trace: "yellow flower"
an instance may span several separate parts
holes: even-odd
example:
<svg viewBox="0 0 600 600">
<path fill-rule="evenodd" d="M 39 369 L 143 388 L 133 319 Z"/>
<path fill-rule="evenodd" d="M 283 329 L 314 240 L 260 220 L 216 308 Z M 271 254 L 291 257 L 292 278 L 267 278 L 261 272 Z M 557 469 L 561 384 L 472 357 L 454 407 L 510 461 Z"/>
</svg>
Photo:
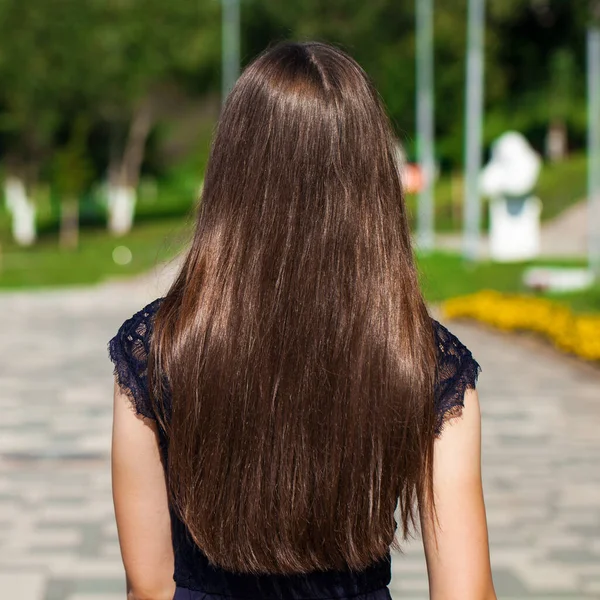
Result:
<svg viewBox="0 0 600 600">
<path fill-rule="evenodd" d="M 559 348 L 590 360 L 600 360 L 600 315 L 576 315 L 566 307 L 548 299 L 504 294 L 491 290 L 483 290 L 477 293 L 447 300 L 442 305 L 442 313 L 446 319 L 461 318 L 471 318 L 488 324 L 503 330 L 528 330 L 543 334 Z"/>
</svg>

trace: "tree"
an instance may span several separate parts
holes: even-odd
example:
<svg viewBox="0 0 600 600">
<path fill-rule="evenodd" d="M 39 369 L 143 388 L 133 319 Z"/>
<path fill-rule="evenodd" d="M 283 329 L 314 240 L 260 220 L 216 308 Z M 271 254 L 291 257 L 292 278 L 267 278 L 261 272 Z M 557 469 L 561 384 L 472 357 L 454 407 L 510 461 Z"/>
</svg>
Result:
<svg viewBox="0 0 600 600">
<path fill-rule="evenodd" d="M 48 3 L 43 0 L 34 0 L 24 3 L 19 0 L 0 0 L 0 74 L 4 84 L 0 93 L 2 143 L 6 173 L 5 182 L 5 195 L 14 217 L 14 231 L 17 242 L 33 243 L 35 236 L 35 204 L 30 193 L 38 181 L 45 166 L 50 162 L 55 146 L 61 144 L 59 137 L 62 130 L 71 131 L 81 114 L 87 111 L 93 89 L 90 80 L 90 64 L 85 51 L 86 37 L 94 25 L 94 15 L 87 2 L 68 0 L 58 3 Z"/>
<path fill-rule="evenodd" d="M 79 234 L 79 198 L 93 180 L 93 169 L 87 156 L 87 137 L 89 130 L 89 124 L 84 114 L 79 114 L 71 123 L 71 130 L 66 144 L 55 152 L 53 164 L 54 180 L 55 186 L 61 198 L 60 246 L 67 249 L 73 249 L 78 246 Z"/>
<path fill-rule="evenodd" d="M 576 102 L 575 97 L 575 77 L 576 69 L 575 58 L 570 48 L 560 48 L 553 53 L 550 62 L 550 91 L 548 104 L 549 118 L 548 132 L 546 139 L 546 154 L 551 161 L 560 161 L 566 156 L 568 148 L 568 127 L 567 123 Z"/>
<path fill-rule="evenodd" d="M 191 2 L 184 0 L 132 0 L 124 2 L 97 0 L 94 6 L 94 26 L 88 41 L 88 54 L 95 67 L 93 73 L 96 105 L 99 117 L 108 126 L 110 142 L 108 157 L 108 190 L 109 230 L 118 235 L 126 233 L 132 225 L 136 201 L 136 191 L 148 137 L 156 121 L 169 106 L 174 87 L 205 71 L 207 65 L 218 63 L 219 56 L 218 35 L 218 7 L 217 3 Z M 93 61 L 99 55 L 103 61 Z"/>
<path fill-rule="evenodd" d="M 496 31 L 497 60 L 504 74 L 504 90 L 490 107 L 489 119 L 494 127 L 488 128 L 488 141 L 508 128 L 521 130 L 541 151 L 549 139 L 548 133 L 553 130 L 554 143 L 565 146 L 567 130 L 575 143 L 583 141 L 585 129 L 585 58 L 585 29 L 587 10 L 584 2 L 568 3 L 561 0 L 507 0 L 506 2 L 490 3 L 490 27 Z"/>
<path fill-rule="evenodd" d="M 53 57 L 51 52 L 39 52 L 38 43 L 45 38 L 43 34 L 46 27 L 44 16 L 37 11 L 40 0 L 24 3 L 14 0 L 1 0 L 0 5 L 0 79 L 3 83 L 0 93 L 0 132 L 2 139 L 5 172 L 4 189 L 7 206 L 13 218 L 13 235 L 19 244 L 28 245 L 34 242 L 36 237 L 35 216 L 36 212 L 31 193 L 39 177 L 42 165 L 49 152 L 53 133 L 59 118 L 56 108 L 52 101 L 56 82 L 51 83 L 50 78 L 53 68 Z"/>
<path fill-rule="evenodd" d="M 42 0 L 0 0 L 0 78 L 3 84 L 0 94 L 0 148 L 6 169 L 5 192 L 17 225 L 25 223 L 25 230 L 31 231 L 35 222 L 35 206 L 29 194 L 57 144 L 67 163 L 73 158 L 69 138 L 80 115 L 85 115 L 90 127 L 107 129 L 109 143 L 99 154 L 106 158 L 109 184 L 109 226 L 116 233 L 124 233 L 131 227 L 138 180 L 144 159 L 146 142 L 155 123 L 170 106 L 176 88 L 188 87 L 195 91 L 208 89 L 215 79 L 214 67 L 219 59 L 218 30 L 219 16 L 217 3 L 190 2 L 186 0 L 85 0 L 64 0 L 59 3 Z M 19 236 L 22 241 L 32 242 L 34 237 Z M 196 77 L 205 78 L 205 82 L 194 81 Z"/>
<path fill-rule="evenodd" d="M 256 0 L 248 6 L 266 15 L 269 28 L 254 27 L 251 31 L 257 37 L 251 41 L 253 51 L 264 48 L 273 38 L 316 39 L 338 44 L 352 55 L 365 69 L 381 94 L 399 137 L 407 148 L 408 155 L 414 155 L 414 133 L 416 125 L 415 94 L 415 61 L 414 2 L 397 3 L 390 0 L 375 0 L 371 2 L 361 2 L 357 0 L 334 0 L 324 3 L 319 0 L 307 0 L 301 3 L 283 3 L 278 0 Z M 465 71 L 466 0 L 435 0 L 435 83 L 436 105 L 445 108 L 436 112 L 436 126 L 438 137 L 438 150 L 446 161 L 453 164 L 462 160 L 462 138 Z M 496 60 L 494 35 L 492 31 L 489 38 L 486 65 L 488 76 L 487 97 L 494 101 L 503 94 L 503 72 Z"/>
</svg>

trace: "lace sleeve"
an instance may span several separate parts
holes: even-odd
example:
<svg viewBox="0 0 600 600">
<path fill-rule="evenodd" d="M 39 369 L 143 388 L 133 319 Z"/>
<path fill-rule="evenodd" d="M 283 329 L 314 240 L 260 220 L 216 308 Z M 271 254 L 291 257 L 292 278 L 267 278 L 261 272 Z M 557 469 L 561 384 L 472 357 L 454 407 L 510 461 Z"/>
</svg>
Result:
<svg viewBox="0 0 600 600">
<path fill-rule="evenodd" d="M 156 419 L 151 403 L 148 390 L 148 360 L 153 318 L 160 305 L 160 300 L 156 300 L 123 323 L 116 335 L 110 341 L 108 347 L 110 358 L 114 365 L 114 372 L 115 378 L 122 391 L 128 395 L 137 414 L 152 419 Z"/>
<path fill-rule="evenodd" d="M 437 418 L 436 433 L 440 434 L 445 423 L 453 418 L 461 416 L 464 405 L 464 399 L 465 391 L 470 388 L 475 388 L 481 368 L 467 347 L 462 344 L 458 338 L 442 325 L 435 320 L 434 325 L 437 343 L 438 361 L 435 395 L 435 405 Z"/>
</svg>

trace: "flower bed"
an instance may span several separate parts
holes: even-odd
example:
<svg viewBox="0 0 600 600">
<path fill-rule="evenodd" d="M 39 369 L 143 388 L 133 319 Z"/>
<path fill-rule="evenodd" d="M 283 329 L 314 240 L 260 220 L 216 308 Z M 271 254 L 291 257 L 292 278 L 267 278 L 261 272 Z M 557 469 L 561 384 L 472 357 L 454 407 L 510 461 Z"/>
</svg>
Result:
<svg viewBox="0 0 600 600">
<path fill-rule="evenodd" d="M 484 322 L 502 330 L 523 330 L 537 332 L 547 337 L 560 349 L 589 360 L 600 360 L 600 315 L 576 315 L 568 308 L 556 302 L 541 298 L 504 294 L 489 290 L 484 290 L 474 294 L 451 299 L 442 303 L 442 310 L 445 318 L 469 318 Z"/>
</svg>

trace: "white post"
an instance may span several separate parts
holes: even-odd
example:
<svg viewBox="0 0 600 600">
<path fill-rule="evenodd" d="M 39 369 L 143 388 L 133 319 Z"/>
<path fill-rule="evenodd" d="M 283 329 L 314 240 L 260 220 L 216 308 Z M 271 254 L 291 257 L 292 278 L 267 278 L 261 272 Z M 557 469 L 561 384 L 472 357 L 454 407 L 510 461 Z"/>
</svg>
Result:
<svg viewBox="0 0 600 600">
<path fill-rule="evenodd" d="M 588 247 L 589 267 L 593 270 L 597 277 L 600 277 L 600 28 L 596 26 L 591 26 L 588 31 L 587 44 L 588 92 L 588 227 Z"/>
<path fill-rule="evenodd" d="M 224 103 L 227 96 L 234 85 L 239 75 L 240 59 L 240 9 L 239 0 L 222 0 L 222 103 Z"/>
<path fill-rule="evenodd" d="M 466 96 L 465 127 L 466 146 L 465 151 L 465 163 L 466 167 L 465 178 L 463 254 L 467 260 L 475 260 L 479 257 L 480 235 L 481 207 L 479 187 L 479 180 L 482 158 L 482 138 L 484 87 L 484 46 L 485 24 L 485 0 L 469 0 Z"/>
<path fill-rule="evenodd" d="M 423 174 L 423 186 L 419 193 L 417 228 L 417 245 L 420 250 L 427 252 L 434 248 L 434 183 L 435 167 L 434 144 L 435 133 L 434 108 L 434 67 L 433 44 L 433 9 L 432 0 L 416 0 L 417 58 L 416 62 L 417 80 L 417 147 L 418 161 Z"/>
</svg>

